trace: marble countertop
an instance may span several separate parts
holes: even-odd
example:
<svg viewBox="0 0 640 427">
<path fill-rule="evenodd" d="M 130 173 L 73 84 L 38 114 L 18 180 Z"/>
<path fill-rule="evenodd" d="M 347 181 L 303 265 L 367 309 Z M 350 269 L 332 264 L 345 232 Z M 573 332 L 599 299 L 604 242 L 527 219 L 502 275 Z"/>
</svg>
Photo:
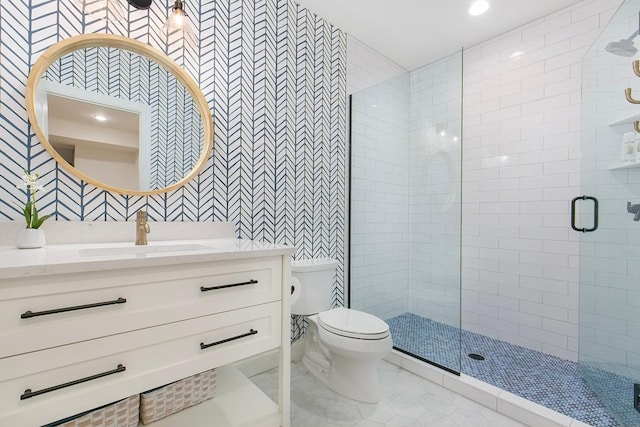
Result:
<svg viewBox="0 0 640 427">
<path fill-rule="evenodd" d="M 145 246 L 138 246 L 130 242 L 63 244 L 53 244 L 37 249 L 17 249 L 13 246 L 0 246 L 0 279 L 4 279 L 68 273 L 154 266 L 240 259 L 245 258 L 288 255 L 295 253 L 295 248 L 275 244 L 231 238 L 217 238 L 215 239 L 202 239 L 154 241 Z"/>
</svg>

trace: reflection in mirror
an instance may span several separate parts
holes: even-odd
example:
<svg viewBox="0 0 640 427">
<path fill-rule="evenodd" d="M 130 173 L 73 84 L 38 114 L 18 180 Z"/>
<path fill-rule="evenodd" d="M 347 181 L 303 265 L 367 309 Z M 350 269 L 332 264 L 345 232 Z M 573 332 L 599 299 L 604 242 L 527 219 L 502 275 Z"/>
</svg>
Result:
<svg viewBox="0 0 640 427">
<path fill-rule="evenodd" d="M 77 170 L 99 181 L 116 187 L 134 190 L 151 190 L 149 145 L 150 109 L 148 105 L 128 101 L 45 81 L 38 86 L 38 96 L 42 98 L 42 102 L 37 103 L 36 110 L 42 130 L 48 137 L 49 143 L 66 162 Z"/>
<path fill-rule="evenodd" d="M 126 50 L 110 47 L 91 47 L 76 50 L 51 63 L 42 76 L 36 90 L 36 117 L 52 148 L 71 166 L 98 182 L 127 191 L 155 191 L 171 186 L 184 178 L 197 166 L 204 144 L 204 125 L 197 104 L 185 86 L 170 72 L 148 58 Z"/>
</svg>

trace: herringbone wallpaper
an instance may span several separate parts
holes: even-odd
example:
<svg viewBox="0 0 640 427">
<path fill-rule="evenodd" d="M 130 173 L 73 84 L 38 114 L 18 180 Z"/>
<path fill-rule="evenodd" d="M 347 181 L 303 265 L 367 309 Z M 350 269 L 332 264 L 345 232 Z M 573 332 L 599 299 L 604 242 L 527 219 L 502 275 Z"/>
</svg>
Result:
<svg viewBox="0 0 640 427">
<path fill-rule="evenodd" d="M 346 110 L 346 34 L 289 0 L 258 0 L 186 1 L 186 9 L 200 41 L 194 48 L 178 37 L 167 39 L 159 31 L 169 13 L 169 3 L 155 2 L 149 11 L 129 10 L 125 21 L 116 23 L 99 20 L 83 14 L 71 0 L 15 0 L 0 2 L 0 221 L 21 219 L 20 207 L 28 195 L 15 187 L 24 167 L 40 174 L 46 187 L 38 199 L 41 213 L 55 213 L 57 220 L 118 221 L 135 220 L 135 212 L 146 207 L 152 220 L 171 221 L 229 221 L 235 223 L 238 237 L 296 245 L 298 258 L 329 256 L 343 262 L 345 208 L 344 204 Z M 103 191 L 77 179 L 58 166 L 37 140 L 27 119 L 24 97 L 26 80 L 31 66 L 43 51 L 55 42 L 82 33 L 106 33 L 124 35 L 144 42 L 164 52 L 182 66 L 196 79 L 211 107 L 215 129 L 215 148 L 204 170 L 190 183 L 177 191 L 147 198 L 126 196 Z M 334 305 L 343 305 L 342 270 L 340 266 L 335 285 Z"/>
</svg>

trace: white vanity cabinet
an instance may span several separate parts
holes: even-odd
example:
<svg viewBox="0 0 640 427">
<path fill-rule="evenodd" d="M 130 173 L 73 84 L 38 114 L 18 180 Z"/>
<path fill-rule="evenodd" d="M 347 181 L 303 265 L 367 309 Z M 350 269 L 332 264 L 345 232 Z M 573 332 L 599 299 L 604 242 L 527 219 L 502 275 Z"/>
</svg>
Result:
<svg viewBox="0 0 640 427">
<path fill-rule="evenodd" d="M 197 241 L 200 249 L 174 252 L 170 249 L 126 252 L 127 244 L 105 255 L 96 255 L 94 245 L 54 245 L 31 251 L 0 247 L 0 426 L 24 427 L 39 426 L 214 368 L 218 368 L 217 397 L 152 424 L 159 427 L 289 426 L 290 332 L 289 287 L 291 248 L 231 239 Z M 279 402 L 273 402 L 231 366 L 234 362 L 271 350 L 278 350 L 280 379 Z M 30 262 L 18 257 L 33 257 Z"/>
</svg>

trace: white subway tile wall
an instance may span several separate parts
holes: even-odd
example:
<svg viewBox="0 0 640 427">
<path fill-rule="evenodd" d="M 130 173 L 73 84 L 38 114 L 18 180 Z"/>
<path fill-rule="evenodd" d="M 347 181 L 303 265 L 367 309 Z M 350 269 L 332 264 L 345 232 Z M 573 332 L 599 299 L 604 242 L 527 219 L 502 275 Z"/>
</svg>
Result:
<svg viewBox="0 0 640 427">
<path fill-rule="evenodd" d="M 403 68 L 352 36 L 347 35 L 347 94 L 351 95 L 362 90 L 383 82 L 406 72 Z M 349 241 L 345 238 L 345 263 L 345 276 L 344 280 L 345 286 L 349 286 L 349 273 L 358 284 L 355 295 L 359 293 L 365 297 L 370 293 L 367 289 L 372 281 L 359 277 L 357 272 L 351 271 L 352 266 L 356 268 L 360 267 L 360 271 L 365 272 L 366 260 L 362 257 L 350 255 Z M 352 223 L 346 222 L 346 233 L 350 234 L 352 227 L 359 228 L 363 234 L 377 232 L 371 224 L 371 230 L 367 230 L 367 226 L 363 215 L 356 214 L 352 219 Z M 351 149 L 347 143 L 347 159 L 346 164 L 348 168 L 353 160 L 350 153 Z M 345 206 L 349 206 L 350 195 L 349 191 L 354 191 L 355 187 L 345 191 Z M 368 144 L 368 150 L 376 150 L 375 144 Z M 347 135 L 351 132 L 351 124 L 347 121 Z M 390 147 L 396 146 L 395 141 L 387 141 Z M 367 251 L 366 244 L 359 248 L 363 251 Z M 404 247 L 404 242 L 400 242 L 399 246 Z M 364 157 L 361 165 L 366 164 Z M 406 288 L 407 283 L 401 285 Z M 349 291 L 345 288 L 345 294 Z M 406 278 L 398 280 L 409 280 Z M 402 146 L 402 142 L 397 142 Z M 347 171 L 347 181 L 349 176 Z"/>
<path fill-rule="evenodd" d="M 462 54 L 458 51 L 417 70 L 411 72 L 410 123 L 410 168 L 411 172 L 409 208 L 410 240 L 410 263 L 409 309 L 411 313 L 459 328 L 460 324 L 460 303 L 461 165 Z"/>
<path fill-rule="evenodd" d="M 352 137 L 360 142 L 351 148 L 351 219 L 350 223 L 351 243 L 350 253 L 351 293 L 351 305 L 355 308 L 362 308 L 382 318 L 388 318 L 406 312 L 408 307 L 409 247 L 408 219 L 409 174 L 409 75 L 404 69 L 357 39 L 347 35 L 347 93 L 352 94 L 377 85 L 375 90 L 369 90 L 366 97 L 354 97 Z M 384 100 L 385 109 L 377 106 L 378 97 Z"/>
<path fill-rule="evenodd" d="M 580 248 L 580 271 L 581 275 L 580 298 L 580 357 L 586 366 L 599 368 L 595 371 L 588 371 L 592 376 L 601 369 L 634 379 L 639 377 L 640 335 L 637 331 L 639 302 L 637 298 L 640 254 L 637 247 L 639 224 L 627 210 L 626 203 L 640 204 L 640 169 L 609 170 L 610 166 L 620 166 L 622 134 L 633 131 L 632 118 L 637 120 L 640 109 L 626 101 L 624 94 L 626 87 L 637 91 L 639 81 L 632 71 L 631 62 L 633 58 L 613 55 L 604 51 L 606 45 L 637 33 L 640 0 L 632 0 L 624 3 L 606 30 L 599 36 L 597 44 L 583 60 L 583 78 L 582 171 L 582 187 L 586 193 L 598 197 L 601 212 L 598 231 L 583 238 Z M 621 125 L 611 125 L 623 119 L 629 119 Z M 596 390 L 602 385 L 595 379 Z"/>
<path fill-rule="evenodd" d="M 353 308 L 359 308 L 385 319 L 404 313 L 408 308 L 409 261 L 409 156 L 409 74 L 405 73 L 380 83 L 353 97 L 352 106 L 351 187 L 351 246 L 350 250 L 351 274 L 350 282 L 351 304 Z"/>
<path fill-rule="evenodd" d="M 498 37 L 464 50 L 463 167 L 462 328 L 571 360 L 578 360 L 578 310 L 579 236 L 569 226 L 570 199 L 581 194 L 581 59 L 621 4 L 621 0 L 585 0 Z M 405 213 L 398 209 L 392 223 L 372 208 L 381 203 L 388 204 L 381 176 L 376 176 L 377 184 L 362 170 L 353 169 L 354 176 L 360 172 L 360 188 L 378 189 L 377 196 L 370 195 L 366 218 L 351 218 L 352 226 L 362 233 L 372 235 L 362 239 L 362 258 L 352 256 L 352 297 L 360 292 L 359 301 L 369 298 L 383 301 L 389 279 L 398 279 L 396 286 L 408 279 L 399 269 L 395 273 L 384 264 L 397 263 L 406 246 L 403 239 L 388 247 L 376 235 L 383 231 L 402 230 L 401 217 Z M 351 37 L 348 41 L 348 86 L 351 93 L 378 83 L 401 69 Z M 393 157 L 379 148 L 390 149 L 397 145 L 408 151 L 401 136 L 396 140 L 381 131 L 361 153 L 354 153 L 354 162 L 397 162 L 382 171 L 392 175 L 403 167 L 400 151 Z M 617 234 L 612 229 L 596 238 L 609 242 L 616 239 L 627 243 L 627 232 Z M 412 73 L 412 95 L 430 90 L 416 83 L 419 70 Z M 413 224 L 408 239 L 414 240 L 416 229 L 425 235 L 434 230 Z M 356 284 L 353 275 L 357 269 L 367 273 L 366 284 Z M 372 113 L 371 124 L 384 120 Z M 399 202 L 404 194 L 395 193 L 394 202 Z M 613 319 L 608 325 L 616 331 Z M 626 213 L 608 212 L 623 217 Z M 400 309 L 398 304 L 388 315 Z M 609 76 L 616 78 L 617 69 Z M 375 253 L 388 256 L 375 258 Z"/>
<path fill-rule="evenodd" d="M 571 230 L 569 222 L 570 199 L 580 194 L 581 59 L 620 5 L 621 0 L 597 0 L 581 2 L 464 51 L 463 232 L 463 328 L 526 347 L 572 360 L 577 360 L 578 316 L 578 233 Z"/>
<path fill-rule="evenodd" d="M 400 66 L 379 53 L 375 50 L 352 36 L 347 35 L 347 94 L 350 95 L 397 76 L 407 71 Z"/>
</svg>

